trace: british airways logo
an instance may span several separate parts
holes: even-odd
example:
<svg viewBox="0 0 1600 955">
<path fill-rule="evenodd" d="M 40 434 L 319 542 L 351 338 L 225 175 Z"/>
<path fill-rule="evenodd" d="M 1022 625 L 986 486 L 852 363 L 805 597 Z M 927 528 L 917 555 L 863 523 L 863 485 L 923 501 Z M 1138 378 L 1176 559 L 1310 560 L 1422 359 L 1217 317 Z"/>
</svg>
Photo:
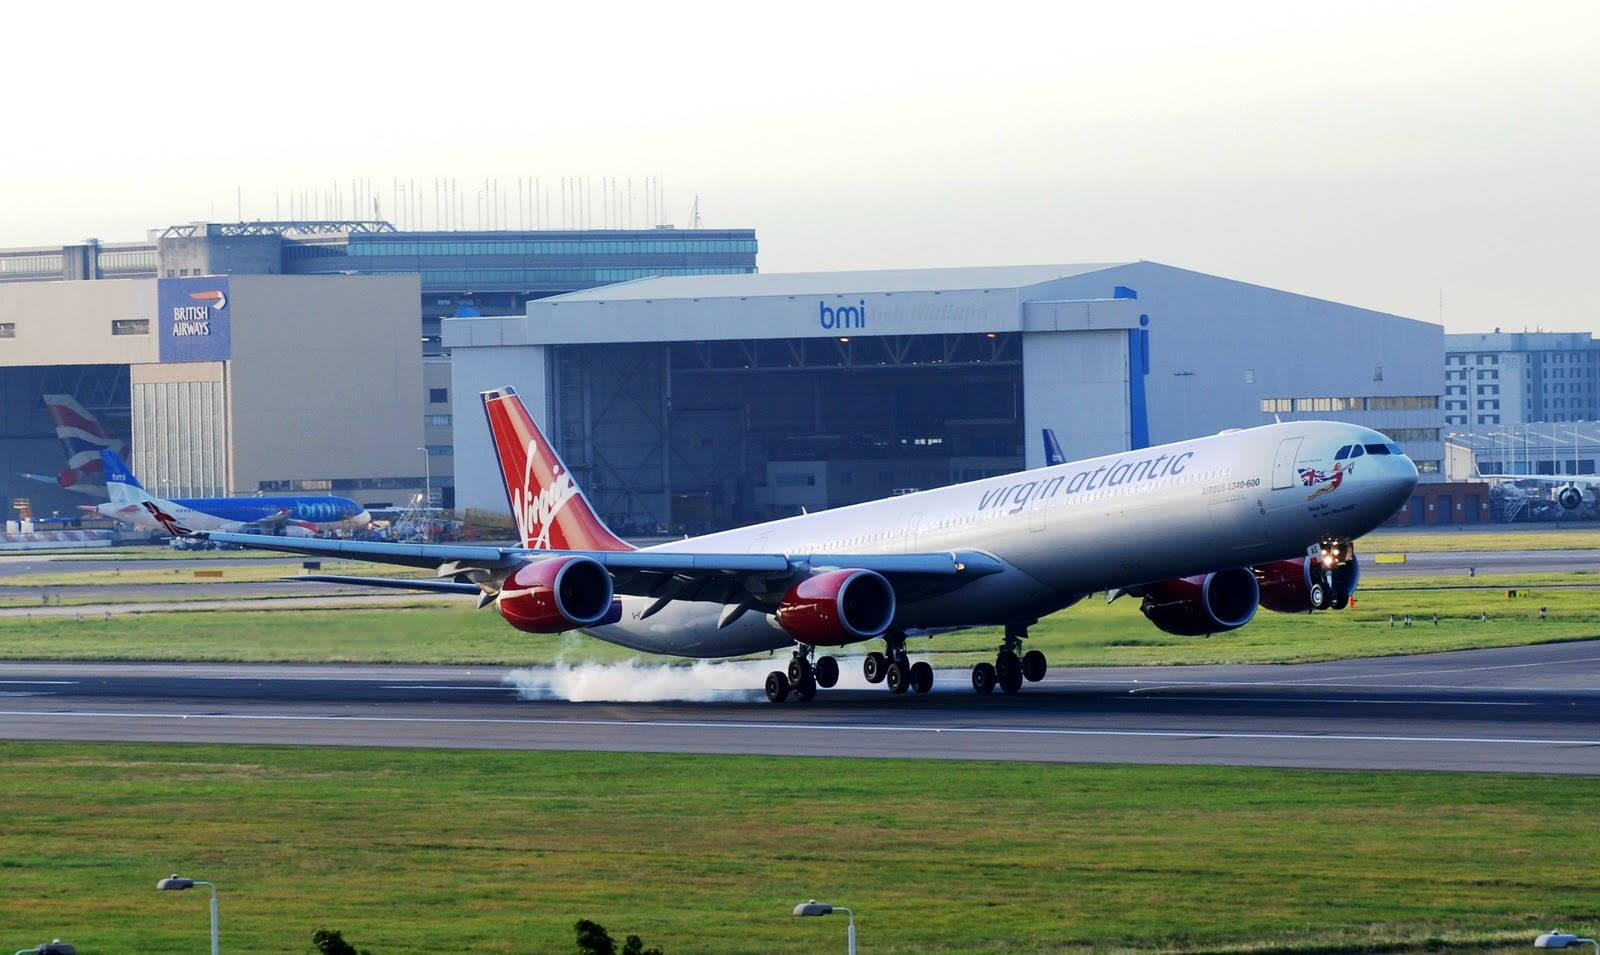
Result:
<svg viewBox="0 0 1600 955">
<path fill-rule="evenodd" d="M 569 501 L 578 494 L 578 488 L 565 470 L 557 470 L 550 485 L 534 491 L 533 465 L 537 454 L 538 441 L 530 439 L 527 446 L 521 486 L 513 492 L 512 509 L 524 546 L 534 549 L 549 549 L 553 521 Z"/>
<path fill-rule="evenodd" d="M 188 294 L 190 299 L 199 301 L 206 304 L 183 306 L 174 306 L 172 333 L 173 337 L 207 336 L 211 334 L 210 323 L 212 311 L 226 308 L 227 302 L 225 294 L 219 289 Z"/>
<path fill-rule="evenodd" d="M 856 306 L 843 306 L 831 307 L 819 301 L 819 324 L 825 330 L 865 329 L 867 325 L 867 314 L 864 300 L 860 300 Z"/>
</svg>

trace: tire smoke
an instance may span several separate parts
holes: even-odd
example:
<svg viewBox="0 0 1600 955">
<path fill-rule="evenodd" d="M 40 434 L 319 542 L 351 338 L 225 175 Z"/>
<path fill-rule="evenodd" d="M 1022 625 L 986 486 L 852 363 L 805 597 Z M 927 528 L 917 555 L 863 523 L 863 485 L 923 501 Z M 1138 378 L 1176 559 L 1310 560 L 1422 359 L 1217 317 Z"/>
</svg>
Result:
<svg viewBox="0 0 1600 955">
<path fill-rule="evenodd" d="M 785 652 L 769 658 L 723 662 L 699 661 L 689 665 L 645 663 L 634 661 L 611 664 L 583 663 L 520 668 L 506 674 L 505 683 L 516 688 L 519 698 L 528 701 L 609 702 L 752 702 L 765 700 L 763 685 L 768 672 L 786 668 L 790 658 Z M 864 688 L 868 685 L 861 674 L 859 659 L 841 659 L 840 688 Z"/>
</svg>

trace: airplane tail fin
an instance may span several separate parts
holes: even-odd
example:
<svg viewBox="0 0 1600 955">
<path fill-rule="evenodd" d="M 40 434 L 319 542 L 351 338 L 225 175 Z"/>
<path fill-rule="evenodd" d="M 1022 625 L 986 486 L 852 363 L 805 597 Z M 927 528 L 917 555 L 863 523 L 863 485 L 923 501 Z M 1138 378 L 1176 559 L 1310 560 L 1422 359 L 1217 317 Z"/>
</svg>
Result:
<svg viewBox="0 0 1600 955">
<path fill-rule="evenodd" d="M 131 470 L 115 451 L 102 450 L 99 455 L 102 465 L 109 497 L 113 503 L 140 502 L 150 497 Z"/>
<path fill-rule="evenodd" d="M 42 396 L 67 458 L 67 468 L 58 476 L 58 483 L 65 488 L 80 486 L 91 488 L 102 484 L 100 451 L 107 450 L 121 454 L 126 448 L 126 444 L 106 427 L 94 414 L 83 407 L 73 396 L 64 394 L 47 394 Z"/>
<path fill-rule="evenodd" d="M 508 387 L 480 393 L 507 491 L 508 499 L 522 546 L 532 549 L 623 551 L 635 549 L 617 537 L 604 525 L 513 389 Z"/>
<path fill-rule="evenodd" d="M 1046 466 L 1053 466 L 1066 463 L 1066 459 L 1058 439 L 1052 428 L 1044 428 L 1042 434 L 1045 452 Z"/>
</svg>

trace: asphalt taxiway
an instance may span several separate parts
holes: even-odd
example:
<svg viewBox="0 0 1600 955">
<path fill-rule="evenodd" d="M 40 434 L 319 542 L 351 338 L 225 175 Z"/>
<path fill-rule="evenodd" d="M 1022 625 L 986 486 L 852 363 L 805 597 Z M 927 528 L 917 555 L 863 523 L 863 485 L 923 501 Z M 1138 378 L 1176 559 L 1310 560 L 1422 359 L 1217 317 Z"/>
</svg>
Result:
<svg viewBox="0 0 1600 955">
<path fill-rule="evenodd" d="M 712 688 L 685 689 L 695 671 L 610 670 L 611 683 L 624 688 L 647 677 L 658 680 L 660 702 L 570 702 L 554 699 L 570 672 L 502 668 L 70 663 L 0 663 L 0 738 L 12 740 L 84 740 L 663 752 L 1120 763 L 1221 764 L 1322 768 L 1600 774 L 1600 641 L 1297 665 L 1057 669 L 1016 696 L 972 694 L 965 671 L 940 671 L 932 694 L 893 697 L 881 687 L 824 691 L 812 703 L 775 705 L 756 700 L 760 674 L 772 664 L 726 664 Z M 697 702 L 673 702 L 685 694 L 704 698 Z"/>
</svg>

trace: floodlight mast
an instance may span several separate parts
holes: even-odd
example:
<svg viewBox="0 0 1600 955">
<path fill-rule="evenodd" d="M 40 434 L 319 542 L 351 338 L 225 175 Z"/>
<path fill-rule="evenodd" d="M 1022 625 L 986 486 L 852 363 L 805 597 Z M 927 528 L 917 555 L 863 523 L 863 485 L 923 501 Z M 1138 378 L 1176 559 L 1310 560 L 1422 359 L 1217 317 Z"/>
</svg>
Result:
<svg viewBox="0 0 1600 955">
<path fill-rule="evenodd" d="M 793 912 L 794 916 L 825 916 L 837 911 L 845 912 L 849 918 L 847 934 L 848 955 L 856 955 L 856 932 L 852 910 L 846 907 L 817 902 L 813 899 L 795 906 Z"/>
<path fill-rule="evenodd" d="M 158 890 L 184 890 L 197 886 L 207 886 L 211 892 L 210 907 L 211 955 L 219 955 L 218 932 L 218 899 L 215 885 L 207 881 L 183 878 L 174 873 L 172 876 L 159 880 L 156 886 Z"/>
</svg>

